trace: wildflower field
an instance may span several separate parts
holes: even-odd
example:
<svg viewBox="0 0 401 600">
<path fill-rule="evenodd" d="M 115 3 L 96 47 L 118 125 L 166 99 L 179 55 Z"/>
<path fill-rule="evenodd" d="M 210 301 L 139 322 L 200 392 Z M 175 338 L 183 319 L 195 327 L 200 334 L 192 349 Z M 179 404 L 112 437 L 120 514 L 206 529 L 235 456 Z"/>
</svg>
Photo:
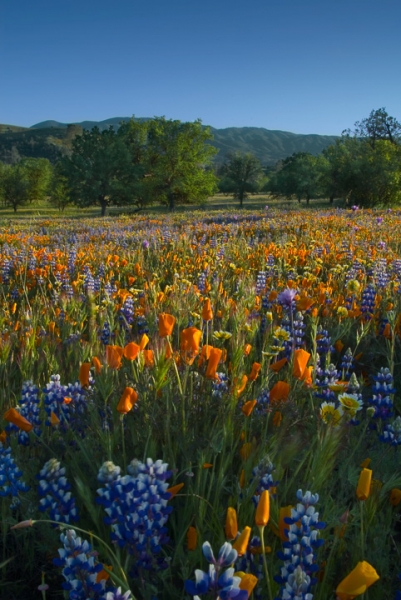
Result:
<svg viewBox="0 0 401 600">
<path fill-rule="evenodd" d="M 37 220 L 0 227 L 0 432 L 0 599 L 11 600 L 66 598 L 73 600 L 261 599 L 348 600 L 358 597 L 370 600 L 401 598 L 401 545 L 401 211 L 331 210 L 312 212 L 268 209 L 251 212 L 206 212 L 83 220 Z"/>
</svg>

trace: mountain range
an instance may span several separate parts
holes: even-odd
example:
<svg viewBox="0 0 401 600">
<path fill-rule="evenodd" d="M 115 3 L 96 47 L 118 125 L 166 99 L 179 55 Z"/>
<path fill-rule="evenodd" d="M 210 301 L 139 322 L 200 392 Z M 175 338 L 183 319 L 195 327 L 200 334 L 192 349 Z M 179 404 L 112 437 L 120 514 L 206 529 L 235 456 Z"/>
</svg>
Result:
<svg viewBox="0 0 401 600">
<path fill-rule="evenodd" d="M 313 134 L 297 134 L 289 132 L 255 127 L 232 127 L 221 129 L 211 127 L 214 138 L 211 144 L 220 150 L 214 159 L 218 163 L 222 163 L 229 152 L 249 152 L 255 155 L 263 165 L 274 165 L 277 161 L 300 151 L 318 154 L 327 146 L 334 143 L 338 137 Z M 7 162 L 15 162 L 20 157 L 45 157 L 54 163 L 60 155 L 70 144 L 73 137 L 79 132 L 79 128 L 90 130 L 96 125 L 101 131 L 111 126 L 117 129 L 122 121 L 128 121 L 131 117 L 116 117 L 100 121 L 85 121 L 78 123 L 69 124 L 51 120 L 40 122 L 29 128 L 9 125 L 0 125 L 0 161 Z M 138 118 L 140 122 L 148 118 Z"/>
</svg>

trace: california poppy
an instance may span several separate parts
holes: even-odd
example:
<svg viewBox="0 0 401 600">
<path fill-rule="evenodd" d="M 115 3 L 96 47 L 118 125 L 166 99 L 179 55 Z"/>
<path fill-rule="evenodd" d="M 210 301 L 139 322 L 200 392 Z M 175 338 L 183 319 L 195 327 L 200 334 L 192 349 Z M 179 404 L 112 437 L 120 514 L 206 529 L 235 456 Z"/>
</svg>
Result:
<svg viewBox="0 0 401 600">
<path fill-rule="evenodd" d="M 251 532 L 251 528 L 247 526 L 246 526 L 239 536 L 237 538 L 232 545 L 233 549 L 237 550 L 238 556 L 242 556 L 246 553 L 250 537 Z"/>
<path fill-rule="evenodd" d="M 176 319 L 173 315 L 165 313 L 161 313 L 158 318 L 159 330 L 159 337 L 166 337 L 172 334 L 172 333 Z"/>
<path fill-rule="evenodd" d="M 275 372 L 279 372 L 285 365 L 288 361 L 288 359 L 287 358 L 283 358 L 279 360 L 271 364 L 270 363 L 269 369 Z"/>
<path fill-rule="evenodd" d="M 205 375 L 207 379 L 217 379 L 216 371 L 222 354 L 222 349 L 211 347 L 210 353 L 207 367 Z"/>
<path fill-rule="evenodd" d="M 121 366 L 121 359 L 123 355 L 123 348 L 119 346 L 115 345 L 106 345 L 106 361 L 109 367 L 113 369 L 119 369 Z"/>
<path fill-rule="evenodd" d="M 142 336 L 139 344 L 140 348 L 141 351 L 145 349 L 149 341 L 149 337 L 144 333 Z"/>
<path fill-rule="evenodd" d="M 197 531 L 194 527 L 190 526 L 187 532 L 187 548 L 189 551 L 193 551 L 196 549 L 197 543 Z"/>
<path fill-rule="evenodd" d="M 33 425 L 26 419 L 14 408 L 10 408 L 4 415 L 3 419 L 15 425 L 23 431 L 28 432 L 33 429 Z"/>
<path fill-rule="evenodd" d="M 148 367 L 153 367 L 154 365 L 154 354 L 153 350 L 144 350 L 143 352 L 145 361 L 145 365 Z"/>
<path fill-rule="evenodd" d="M 226 517 L 225 530 L 226 538 L 229 540 L 233 540 L 237 537 L 238 533 L 238 526 L 236 510 L 232 507 L 228 507 Z"/>
<path fill-rule="evenodd" d="M 213 319 L 213 312 L 211 306 L 211 302 L 209 298 L 207 298 L 204 303 L 202 311 L 202 319 L 205 321 L 209 321 Z"/>
<path fill-rule="evenodd" d="M 255 518 L 255 523 L 258 527 L 262 527 L 266 526 L 269 520 L 270 516 L 270 498 L 268 490 L 264 490 L 260 496 L 256 511 Z"/>
<path fill-rule="evenodd" d="M 174 497 L 184 486 L 184 483 L 180 483 L 167 489 L 166 491 L 171 494 L 171 498 L 170 499 Z"/>
<path fill-rule="evenodd" d="M 309 359 L 311 354 L 302 349 L 298 349 L 294 351 L 293 376 L 301 380 L 307 365 Z"/>
<path fill-rule="evenodd" d="M 96 356 L 92 358 L 92 363 L 95 369 L 95 371 L 98 375 L 101 372 L 102 366 L 100 361 Z"/>
<path fill-rule="evenodd" d="M 375 569 L 366 561 L 358 562 L 357 566 L 349 574 L 338 586 L 336 590 L 337 598 L 340 600 L 352 600 L 356 597 L 365 593 L 368 588 L 380 578 Z"/>
<path fill-rule="evenodd" d="M 287 400 L 289 394 L 290 388 L 289 384 L 283 381 L 278 381 L 272 388 L 270 391 L 270 402 L 272 403 Z"/>
<path fill-rule="evenodd" d="M 246 402 L 241 408 L 241 409 L 243 413 L 246 417 L 250 416 L 250 415 L 252 412 L 257 403 L 257 399 Z"/>
<path fill-rule="evenodd" d="M 89 377 L 91 365 L 91 363 L 90 363 L 84 362 L 86 363 L 82 363 L 80 367 L 79 378 L 81 385 L 81 386 L 85 387 L 89 386 Z"/>
<path fill-rule="evenodd" d="M 244 348 L 244 355 L 247 356 L 248 356 L 252 348 L 251 344 L 246 344 Z"/>
<path fill-rule="evenodd" d="M 136 359 L 140 351 L 140 346 L 134 342 L 130 342 L 124 347 L 123 352 L 124 357 L 132 361 Z"/>
<path fill-rule="evenodd" d="M 202 338 L 202 331 L 194 327 L 190 327 L 183 330 L 180 335 L 180 348 L 182 357 L 186 364 L 191 365 L 196 357 L 199 353 L 199 348 L 200 342 Z"/>
<path fill-rule="evenodd" d="M 133 388 L 129 387 L 125 387 L 124 391 L 117 406 L 116 410 L 121 414 L 126 414 L 132 409 L 136 402 L 138 398 L 138 394 Z"/>
<path fill-rule="evenodd" d="M 244 573 L 241 577 L 241 582 L 240 580 L 239 588 L 242 590 L 246 590 L 248 593 L 248 597 L 250 597 L 255 587 L 258 582 L 258 578 L 254 575 L 249 573 Z"/>
<path fill-rule="evenodd" d="M 241 382 L 237 387 L 235 391 L 236 395 L 239 396 L 245 389 L 248 379 L 249 378 L 245 375 L 242 376 Z"/>
<path fill-rule="evenodd" d="M 252 369 L 250 374 L 249 375 L 249 379 L 250 381 L 254 381 L 257 379 L 259 372 L 261 368 L 261 364 L 256 362 L 254 362 L 252 366 Z"/>
<path fill-rule="evenodd" d="M 401 490 L 397 488 L 393 488 L 391 491 L 390 498 L 390 504 L 393 506 L 397 506 L 400 504 L 401 500 Z"/>
<path fill-rule="evenodd" d="M 280 539 L 284 542 L 288 541 L 288 532 L 290 527 L 283 519 L 291 517 L 291 511 L 292 507 L 290 504 L 289 506 L 281 507 L 279 513 L 279 517 L 278 530 Z"/>
<path fill-rule="evenodd" d="M 364 501 L 369 497 L 370 493 L 371 484 L 372 478 L 372 469 L 363 468 L 360 475 L 357 486 L 356 493 L 358 499 Z"/>
</svg>

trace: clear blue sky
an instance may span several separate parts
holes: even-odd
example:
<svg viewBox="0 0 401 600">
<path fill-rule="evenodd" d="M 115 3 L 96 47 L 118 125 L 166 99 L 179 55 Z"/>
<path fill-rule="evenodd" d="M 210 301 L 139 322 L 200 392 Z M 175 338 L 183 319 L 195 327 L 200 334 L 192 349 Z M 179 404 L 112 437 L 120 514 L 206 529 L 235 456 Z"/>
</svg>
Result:
<svg viewBox="0 0 401 600">
<path fill-rule="evenodd" d="M 145 117 L 159 116 L 186 121 L 200 118 L 204 123 L 218 128 L 252 126 L 303 133 L 336 134 L 368 115 L 372 109 L 386 107 L 388 113 L 401 121 L 401 1 L 395 0 L 71 0 L 0 0 L 0 123 L 27 126 L 50 119 L 68 123 L 117 117 Z"/>
</svg>

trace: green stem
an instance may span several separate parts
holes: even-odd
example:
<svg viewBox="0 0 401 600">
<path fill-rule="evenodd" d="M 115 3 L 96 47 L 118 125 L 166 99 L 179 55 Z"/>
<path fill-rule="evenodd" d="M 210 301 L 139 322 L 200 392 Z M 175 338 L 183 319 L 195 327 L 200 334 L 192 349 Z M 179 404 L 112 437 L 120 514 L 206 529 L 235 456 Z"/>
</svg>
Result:
<svg viewBox="0 0 401 600">
<path fill-rule="evenodd" d="M 264 531 L 265 527 L 263 526 L 259 526 L 259 533 L 261 541 L 264 570 L 266 579 L 268 592 L 268 596 L 269 600 L 273 600 L 272 592 L 270 583 L 270 579 L 268 570 L 266 557 L 265 550 L 264 535 Z"/>
</svg>

